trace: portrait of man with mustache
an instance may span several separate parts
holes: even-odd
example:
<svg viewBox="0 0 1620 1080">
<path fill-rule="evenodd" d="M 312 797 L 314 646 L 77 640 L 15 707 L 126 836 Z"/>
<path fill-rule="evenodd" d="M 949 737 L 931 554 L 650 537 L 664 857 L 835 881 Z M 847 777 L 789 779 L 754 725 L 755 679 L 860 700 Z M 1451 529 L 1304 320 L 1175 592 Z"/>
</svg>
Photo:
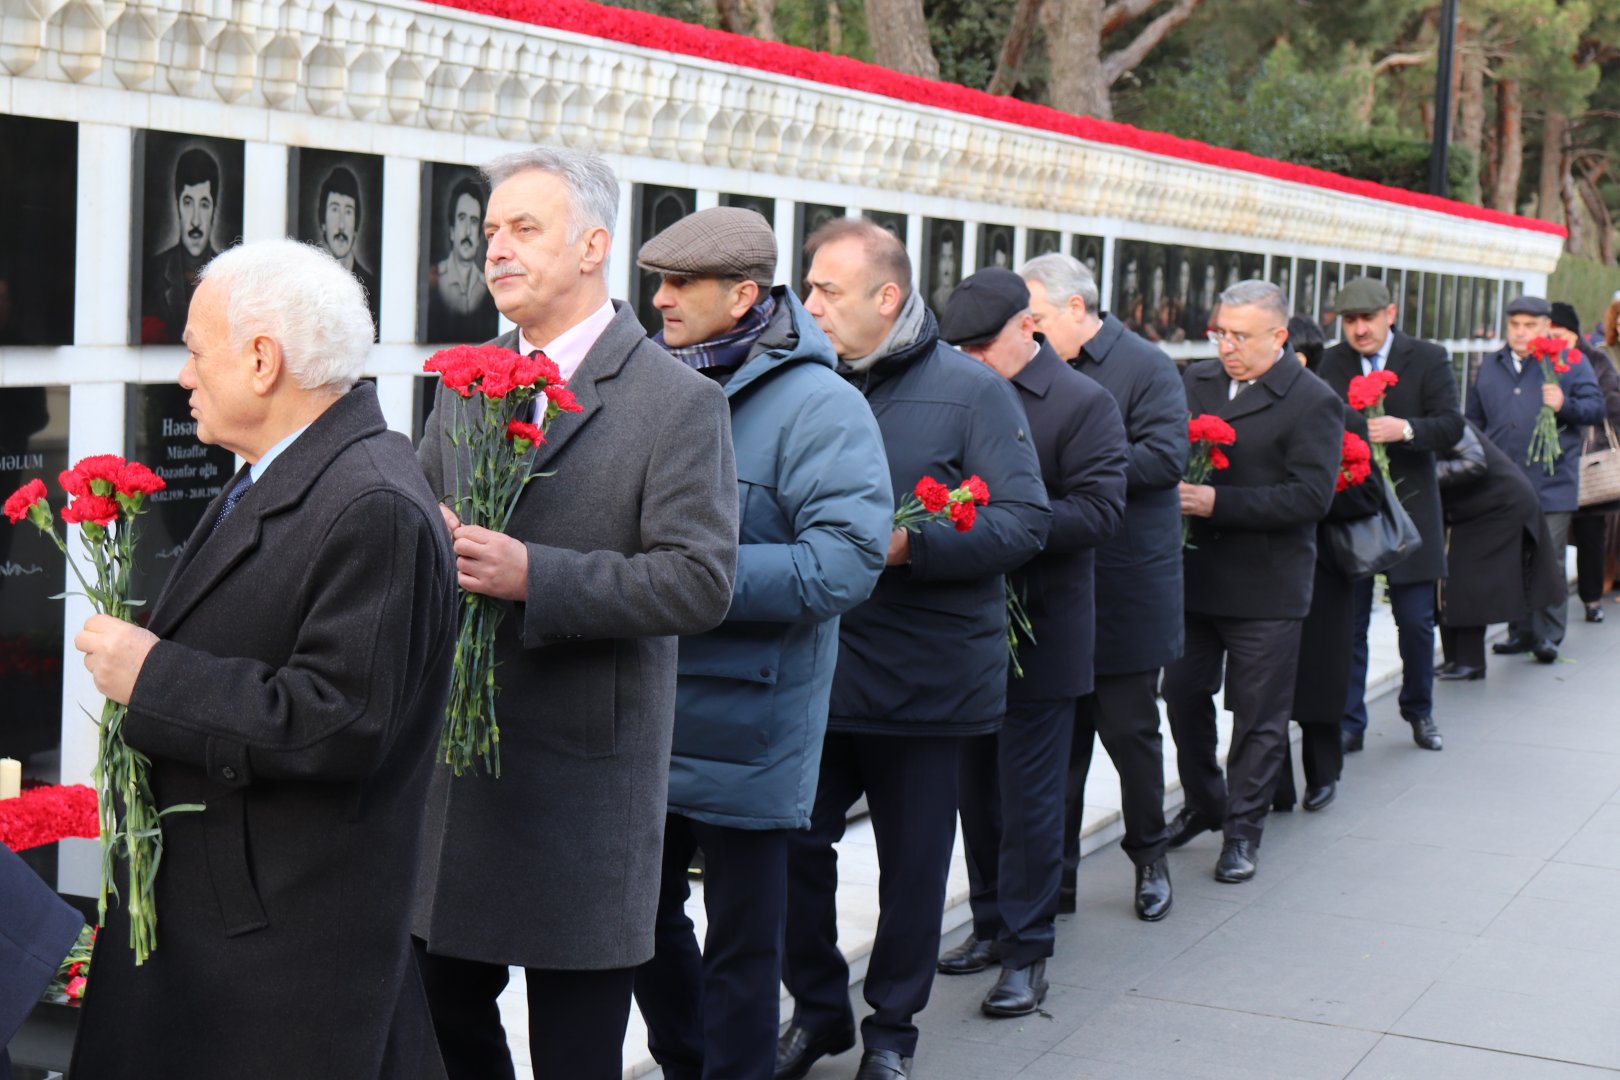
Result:
<svg viewBox="0 0 1620 1080">
<path fill-rule="evenodd" d="M 497 334 L 499 317 L 486 284 L 484 222 L 488 194 L 474 169 L 464 166 L 426 163 L 424 169 L 421 245 L 423 274 L 419 297 L 420 341 L 426 343 L 458 343 L 483 341 Z"/>
<path fill-rule="evenodd" d="M 147 159 L 147 235 L 159 244 L 172 235 L 173 243 L 147 256 L 142 272 L 140 314 L 135 340 L 142 344 L 179 344 L 200 269 L 221 252 L 220 236 L 234 242 L 240 232 L 240 209 L 237 205 L 229 223 L 223 215 L 222 201 L 231 187 L 221 166 L 221 156 L 192 137 L 184 149 L 175 144 L 172 171 L 164 175 L 156 158 L 167 158 L 162 143 L 183 137 L 148 131 L 143 149 Z M 222 150 L 240 155 L 240 143 L 229 142 Z M 167 217 L 172 231 L 166 232 L 153 227 Z M 239 204 L 238 192 L 230 190 L 231 201 Z"/>
<path fill-rule="evenodd" d="M 320 242 L 337 261 L 353 274 L 364 288 L 374 327 L 378 325 L 380 305 L 380 286 L 377 274 L 358 259 L 359 235 L 362 224 L 362 204 L 360 184 L 354 172 L 346 166 L 339 165 L 332 168 L 321 186 L 316 215 L 320 233 Z"/>
</svg>

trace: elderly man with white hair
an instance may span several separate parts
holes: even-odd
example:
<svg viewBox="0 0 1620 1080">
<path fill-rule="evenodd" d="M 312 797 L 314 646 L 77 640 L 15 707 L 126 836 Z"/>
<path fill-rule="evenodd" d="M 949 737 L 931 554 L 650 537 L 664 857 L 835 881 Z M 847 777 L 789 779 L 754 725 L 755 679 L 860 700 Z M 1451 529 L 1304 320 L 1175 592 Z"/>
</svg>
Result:
<svg viewBox="0 0 1620 1080">
<path fill-rule="evenodd" d="M 405 437 L 387 430 L 372 387 L 359 380 L 373 333 L 361 287 L 329 254 L 282 239 L 231 249 L 206 266 L 184 330 L 189 356 L 181 373 L 200 440 L 232 450 L 247 463 L 204 513 L 143 628 L 104 616 L 92 617 L 75 639 L 100 692 L 129 706 L 124 740 L 149 758 L 157 805 L 202 804 L 203 809 L 164 817 L 164 854 L 156 885 L 157 949 L 142 967 L 132 964 L 126 898 L 112 904 L 98 942 L 72 1066 L 75 1076 L 102 1078 L 444 1078 L 406 922 L 426 788 L 447 687 L 455 627 L 452 555 L 439 510 Z"/>
</svg>

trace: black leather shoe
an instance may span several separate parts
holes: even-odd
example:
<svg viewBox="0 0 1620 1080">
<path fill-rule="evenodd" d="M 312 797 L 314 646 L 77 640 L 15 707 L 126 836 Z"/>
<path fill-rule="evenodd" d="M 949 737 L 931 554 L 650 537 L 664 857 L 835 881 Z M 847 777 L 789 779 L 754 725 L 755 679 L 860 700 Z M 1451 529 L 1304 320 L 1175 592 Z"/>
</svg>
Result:
<svg viewBox="0 0 1620 1080">
<path fill-rule="evenodd" d="M 994 942 L 981 942 L 971 935 L 964 942 L 942 954 L 937 963 L 937 970 L 943 975 L 961 975 L 977 973 L 987 969 L 991 964 L 1000 962 L 1001 948 Z"/>
<path fill-rule="evenodd" d="M 1169 838 L 1168 843 L 1171 848 L 1179 848 L 1187 843 L 1203 832 L 1219 830 L 1221 823 L 1197 811 L 1184 806 L 1170 823 L 1168 827 Z"/>
<path fill-rule="evenodd" d="M 1416 745 L 1423 749 L 1437 751 L 1442 750 L 1442 741 L 1441 736 L 1431 717 L 1419 717 L 1408 721 L 1412 727 L 1413 739 Z"/>
<path fill-rule="evenodd" d="M 1535 659 L 1542 664 L 1552 664 L 1558 660 L 1558 647 L 1549 641 L 1541 641 L 1536 643 L 1532 650 Z"/>
<path fill-rule="evenodd" d="M 1364 732 L 1341 732 L 1341 746 L 1344 753 L 1358 752 L 1363 750 L 1364 742 Z"/>
<path fill-rule="evenodd" d="M 1604 610 L 1599 603 L 1592 605 L 1587 605 L 1585 609 L 1585 621 L 1589 623 L 1603 623 L 1605 616 Z"/>
<path fill-rule="evenodd" d="M 1075 914 L 1077 909 L 1077 889 L 1072 886 L 1060 886 L 1056 910 L 1057 914 Z"/>
<path fill-rule="evenodd" d="M 1045 963 L 1044 958 L 1022 968 L 1003 968 L 996 984 L 987 995 L 981 1005 L 981 1012 L 990 1017 L 1017 1017 L 1033 1013 L 1044 999 L 1048 990 L 1048 984 L 1044 975 Z"/>
<path fill-rule="evenodd" d="M 1324 808 L 1332 802 L 1336 795 L 1336 783 L 1330 783 L 1320 787 L 1308 787 L 1301 805 L 1305 811 L 1315 812 Z"/>
<path fill-rule="evenodd" d="M 853 1047 L 855 1042 L 855 1032 L 853 1024 L 816 1034 L 793 1023 L 779 1038 L 773 1080 L 796 1080 L 805 1076 L 815 1062 L 824 1056 L 839 1054 Z"/>
<path fill-rule="evenodd" d="M 1457 666 L 1456 661 L 1448 660 L 1436 666 L 1435 671 L 1436 677 L 1451 670 Z"/>
<path fill-rule="evenodd" d="M 1172 888 L 1166 857 L 1162 856 L 1152 862 L 1136 868 L 1135 912 L 1140 920 L 1152 922 L 1162 920 L 1168 913 L 1172 904 Z"/>
<path fill-rule="evenodd" d="M 1527 640 L 1516 638 L 1510 638 L 1504 641 L 1492 644 L 1491 649 L 1493 654 L 1500 655 L 1518 655 L 1531 651 L 1535 643 Z"/>
<path fill-rule="evenodd" d="M 1453 664 L 1446 671 L 1436 671 L 1436 679 L 1443 681 L 1477 681 L 1485 678 L 1486 670 L 1485 666 L 1465 666 Z"/>
<path fill-rule="evenodd" d="M 866 1049 L 854 1080 L 907 1080 L 913 1059 L 902 1057 L 897 1051 L 882 1049 Z"/>
<path fill-rule="evenodd" d="M 1216 880 L 1223 883 L 1239 883 L 1250 880 L 1256 872 L 1255 852 L 1251 841 L 1247 839 L 1229 839 L 1224 842 L 1214 875 Z"/>
</svg>

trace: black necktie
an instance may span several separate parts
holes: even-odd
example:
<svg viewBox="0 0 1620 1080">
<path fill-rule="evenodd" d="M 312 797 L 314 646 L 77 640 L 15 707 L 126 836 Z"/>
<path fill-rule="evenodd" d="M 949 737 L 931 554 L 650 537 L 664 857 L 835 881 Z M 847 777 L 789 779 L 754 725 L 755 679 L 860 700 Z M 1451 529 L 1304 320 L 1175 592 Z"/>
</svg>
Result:
<svg viewBox="0 0 1620 1080">
<path fill-rule="evenodd" d="M 227 495 L 213 527 L 213 532 L 217 530 L 247 492 L 253 482 L 250 470 L 233 487 Z"/>
</svg>

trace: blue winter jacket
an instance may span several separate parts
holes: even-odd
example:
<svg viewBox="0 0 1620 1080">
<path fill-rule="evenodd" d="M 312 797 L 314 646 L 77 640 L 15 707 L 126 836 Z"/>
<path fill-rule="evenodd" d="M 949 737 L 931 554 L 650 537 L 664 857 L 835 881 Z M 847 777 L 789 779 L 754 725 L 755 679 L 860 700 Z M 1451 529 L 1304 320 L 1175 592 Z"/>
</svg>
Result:
<svg viewBox="0 0 1620 1080">
<path fill-rule="evenodd" d="M 1522 468 L 1535 489 L 1543 513 L 1572 512 L 1578 508 L 1578 467 L 1582 444 L 1581 425 L 1602 424 L 1605 404 L 1595 375 L 1589 363 L 1578 363 L 1558 378 L 1565 395 L 1564 405 L 1556 414 L 1562 453 L 1551 475 L 1541 463 L 1527 464 L 1528 447 L 1542 404 L 1543 372 L 1540 363 L 1527 361 L 1516 376 L 1511 351 L 1505 347 L 1484 358 L 1474 385 L 1470 388 L 1464 413 L 1499 449 Z"/>
<path fill-rule="evenodd" d="M 867 598 L 884 566 L 893 512 L 889 471 L 879 427 L 861 394 L 836 373 L 832 345 L 789 290 L 775 288 L 776 311 L 749 358 L 727 382 L 739 486 L 740 544 L 732 605 L 724 623 L 713 631 L 680 639 L 676 717 L 669 787 L 670 812 L 743 830 L 807 827 L 815 790 L 838 646 L 839 616 Z"/>
</svg>

